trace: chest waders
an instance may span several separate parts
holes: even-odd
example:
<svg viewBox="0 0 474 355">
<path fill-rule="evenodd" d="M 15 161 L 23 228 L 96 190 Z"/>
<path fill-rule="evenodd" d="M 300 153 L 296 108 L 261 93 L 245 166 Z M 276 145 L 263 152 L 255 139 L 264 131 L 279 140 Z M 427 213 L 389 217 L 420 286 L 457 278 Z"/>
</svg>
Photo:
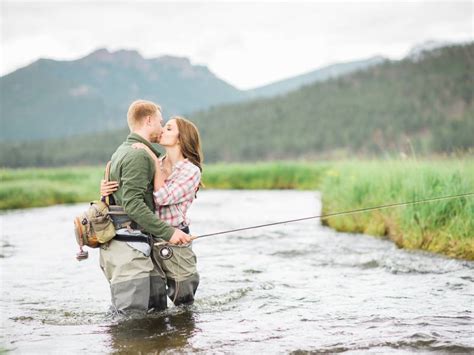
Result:
<svg viewBox="0 0 474 355">
<path fill-rule="evenodd" d="M 152 310 L 159 311 L 167 308 L 167 296 L 177 305 L 193 303 L 195 293 L 199 284 L 199 275 L 196 268 L 196 257 L 190 246 L 183 247 L 171 245 L 160 239 L 161 243 L 154 243 L 154 238 L 141 232 L 140 227 L 130 219 L 121 206 L 115 205 L 110 205 L 110 215 L 116 229 L 117 235 L 108 243 L 101 246 L 100 265 L 110 284 L 112 299 L 112 304 L 114 311 L 123 313 L 131 311 L 147 311 Z M 144 247 L 149 248 L 149 253 L 145 252 Z M 163 259 L 160 255 L 164 255 L 168 259 Z M 189 229 L 183 231 L 189 234 Z"/>
<path fill-rule="evenodd" d="M 156 262 L 160 265 L 166 276 L 167 290 L 167 295 L 176 306 L 193 304 L 196 291 L 198 287 L 200 278 L 196 267 L 197 259 L 195 253 L 193 252 L 191 244 L 183 246 L 172 245 L 165 241 L 159 240 L 154 246 L 152 254 Z M 184 233 L 189 234 L 189 227 L 181 229 Z"/>
</svg>

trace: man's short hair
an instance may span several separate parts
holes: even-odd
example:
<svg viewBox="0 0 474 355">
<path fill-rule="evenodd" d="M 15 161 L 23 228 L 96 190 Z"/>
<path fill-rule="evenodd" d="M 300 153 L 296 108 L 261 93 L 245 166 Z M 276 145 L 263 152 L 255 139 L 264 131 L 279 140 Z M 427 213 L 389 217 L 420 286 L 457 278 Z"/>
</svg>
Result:
<svg viewBox="0 0 474 355">
<path fill-rule="evenodd" d="M 136 100 L 129 107 L 127 115 L 127 119 L 128 125 L 131 131 L 135 130 L 141 126 L 145 117 L 156 114 L 159 110 L 161 113 L 161 107 L 153 102 L 144 100 Z"/>
</svg>

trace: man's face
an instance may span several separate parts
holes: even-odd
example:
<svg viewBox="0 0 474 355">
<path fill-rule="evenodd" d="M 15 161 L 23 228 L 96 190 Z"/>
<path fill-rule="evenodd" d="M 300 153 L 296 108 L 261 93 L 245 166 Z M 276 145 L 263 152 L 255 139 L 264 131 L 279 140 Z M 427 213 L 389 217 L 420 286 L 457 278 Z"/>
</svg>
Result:
<svg viewBox="0 0 474 355">
<path fill-rule="evenodd" d="M 160 111 L 156 111 L 158 112 L 150 118 L 150 129 L 151 133 L 150 134 L 150 141 L 153 143 L 158 143 L 162 133 L 162 127 L 163 119 Z"/>
</svg>

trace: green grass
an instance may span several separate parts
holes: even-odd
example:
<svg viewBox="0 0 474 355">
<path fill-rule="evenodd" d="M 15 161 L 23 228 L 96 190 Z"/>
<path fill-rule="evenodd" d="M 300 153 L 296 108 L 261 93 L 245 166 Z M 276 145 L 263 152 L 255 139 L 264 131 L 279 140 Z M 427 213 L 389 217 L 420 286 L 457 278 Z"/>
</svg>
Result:
<svg viewBox="0 0 474 355">
<path fill-rule="evenodd" d="M 222 189 L 289 189 L 312 190 L 317 189 L 325 175 L 325 171 L 331 166 L 327 163 L 320 163 L 275 162 L 271 163 L 241 164 L 219 164 L 208 166 L 204 168 L 203 181 L 207 188 Z"/>
<path fill-rule="evenodd" d="M 474 191 L 474 159 L 456 160 L 415 161 L 409 160 L 320 162 L 316 163 L 294 162 L 283 162 L 248 164 L 221 164 L 204 167 L 203 181 L 207 189 L 301 189 L 322 191 L 323 211 L 327 213 L 463 193 Z M 474 197 L 462 198 L 388 209 L 352 215 L 329 218 L 323 222 L 339 231 L 369 234 L 391 239 L 400 247 L 411 249 L 421 249 L 460 258 L 474 260 Z M 99 184 L 104 167 L 84 167 L 78 168 L 26 169 L 0 169 L 0 209 L 26 208 L 87 201 L 98 198 Z"/>
<path fill-rule="evenodd" d="M 362 208 L 400 202 L 427 199 L 440 196 L 455 195 L 474 191 L 474 162 L 470 160 L 460 160 L 458 161 L 393 161 L 353 162 L 335 163 L 320 187 L 323 194 L 324 213 Z M 340 231 L 365 233 L 390 238 L 400 247 L 411 249 L 421 249 L 450 256 L 474 260 L 474 196 L 393 208 L 327 219 L 323 222 Z"/>
<path fill-rule="evenodd" d="M 103 168 L 89 167 L 69 168 L 15 169 L 0 169 L 0 210 L 11 209 L 46 206 L 63 203 L 71 203 L 80 202 L 97 199 L 99 194 L 99 184 L 103 174 Z"/>
</svg>

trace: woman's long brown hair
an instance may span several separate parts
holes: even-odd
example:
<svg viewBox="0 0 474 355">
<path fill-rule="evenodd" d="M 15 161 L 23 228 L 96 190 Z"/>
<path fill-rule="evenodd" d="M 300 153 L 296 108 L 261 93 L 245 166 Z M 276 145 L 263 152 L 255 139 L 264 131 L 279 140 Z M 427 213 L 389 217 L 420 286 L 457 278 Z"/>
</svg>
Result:
<svg viewBox="0 0 474 355">
<path fill-rule="evenodd" d="M 179 139 L 182 155 L 186 158 L 192 163 L 197 166 L 202 173 L 202 166 L 204 157 L 202 152 L 200 135 L 198 130 L 196 126 L 190 121 L 182 117 L 178 116 L 171 117 L 176 121 L 178 129 L 179 135 Z M 200 180 L 198 189 L 204 186 Z"/>
</svg>

